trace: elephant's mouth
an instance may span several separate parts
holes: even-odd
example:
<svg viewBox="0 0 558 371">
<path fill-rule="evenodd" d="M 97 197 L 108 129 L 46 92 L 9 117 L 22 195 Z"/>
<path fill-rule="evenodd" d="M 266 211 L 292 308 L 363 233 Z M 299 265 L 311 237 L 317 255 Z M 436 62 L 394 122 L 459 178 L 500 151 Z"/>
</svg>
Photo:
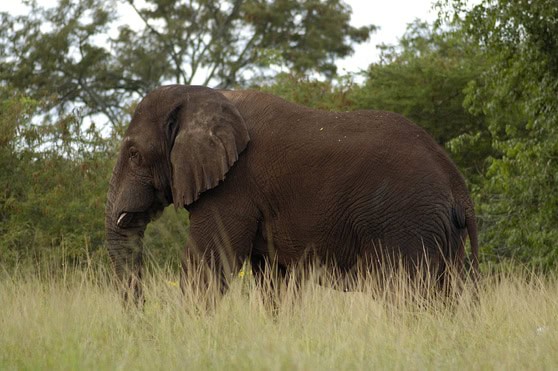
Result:
<svg viewBox="0 0 558 371">
<path fill-rule="evenodd" d="M 149 213 L 143 212 L 122 212 L 117 219 L 116 224 L 119 228 L 125 229 L 143 227 L 150 221 Z"/>
</svg>

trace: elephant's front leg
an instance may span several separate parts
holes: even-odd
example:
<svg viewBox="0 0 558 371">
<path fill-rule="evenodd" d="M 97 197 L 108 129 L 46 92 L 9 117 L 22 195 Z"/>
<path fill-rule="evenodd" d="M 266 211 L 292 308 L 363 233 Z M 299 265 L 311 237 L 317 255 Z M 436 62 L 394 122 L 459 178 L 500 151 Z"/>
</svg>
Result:
<svg viewBox="0 0 558 371">
<path fill-rule="evenodd" d="M 221 295 L 227 291 L 231 280 L 237 277 L 244 260 L 249 256 L 252 246 L 252 241 L 256 232 L 257 224 L 256 219 L 238 215 L 229 215 L 223 216 L 216 213 L 210 214 L 190 213 L 190 232 L 182 259 L 183 274 L 181 284 L 184 294 L 191 294 L 205 302 L 211 307 Z"/>
<path fill-rule="evenodd" d="M 209 248 L 201 250 L 195 245 L 193 241 L 189 240 L 186 245 L 182 259 L 182 270 L 181 289 L 186 296 L 191 296 L 192 301 L 200 304 L 204 307 L 213 308 L 217 300 L 228 289 L 228 278 L 236 268 L 227 262 L 224 262 L 215 249 Z M 227 275 L 227 266 L 231 273 Z"/>
</svg>

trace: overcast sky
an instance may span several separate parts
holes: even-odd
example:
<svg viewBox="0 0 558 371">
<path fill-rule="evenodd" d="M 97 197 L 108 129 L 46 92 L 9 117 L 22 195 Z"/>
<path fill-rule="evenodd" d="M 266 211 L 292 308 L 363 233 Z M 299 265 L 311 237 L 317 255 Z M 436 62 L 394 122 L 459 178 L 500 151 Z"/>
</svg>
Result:
<svg viewBox="0 0 558 371">
<path fill-rule="evenodd" d="M 373 34 L 371 39 L 368 43 L 355 46 L 355 53 L 350 57 L 338 62 L 339 72 L 356 72 L 361 69 L 366 69 L 371 62 L 378 60 L 378 52 L 375 46 L 383 43 L 390 44 L 395 44 L 400 36 L 404 33 L 407 24 L 417 18 L 431 22 L 436 19 L 436 12 L 432 8 L 432 0 L 344 0 L 351 6 L 353 11 L 351 23 L 355 26 L 373 24 L 381 28 Z M 0 5 L 0 11 L 7 11 L 20 14 L 25 11 L 25 7 L 20 0 L 1 0 Z M 37 0 L 41 5 L 53 6 L 59 2 L 56 0 Z M 124 6 L 119 8 L 126 9 Z"/>
<path fill-rule="evenodd" d="M 370 63 L 378 60 L 379 55 L 376 46 L 383 43 L 388 44 L 395 44 L 405 31 L 407 25 L 418 18 L 427 21 L 432 22 L 436 19 L 437 13 L 432 7 L 432 0 L 345 0 L 352 8 L 353 12 L 351 22 L 355 26 L 359 26 L 373 24 L 380 28 L 372 36 L 368 43 L 355 46 L 355 53 L 350 57 L 343 60 L 338 63 L 339 71 L 356 72 L 360 69 L 366 69 Z"/>
</svg>

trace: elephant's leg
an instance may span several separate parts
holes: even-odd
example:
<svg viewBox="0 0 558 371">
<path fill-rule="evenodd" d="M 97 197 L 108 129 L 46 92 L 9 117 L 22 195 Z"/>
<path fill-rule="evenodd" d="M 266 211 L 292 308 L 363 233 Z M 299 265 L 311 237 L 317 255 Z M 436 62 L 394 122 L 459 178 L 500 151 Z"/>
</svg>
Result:
<svg viewBox="0 0 558 371">
<path fill-rule="evenodd" d="M 219 260 L 218 255 L 211 250 L 200 251 L 190 239 L 186 245 L 182 259 L 182 272 L 181 287 L 184 294 L 191 295 L 197 300 L 201 300 L 207 303 L 210 307 L 215 304 L 215 300 L 225 292 L 227 288 L 227 284 L 224 266 Z"/>
<path fill-rule="evenodd" d="M 267 287 L 273 290 L 282 284 L 287 282 L 288 275 L 287 274 L 287 268 L 279 264 L 275 261 L 271 261 L 269 258 L 259 255 L 253 255 L 250 260 L 253 275 L 256 282 L 259 287 L 263 288 Z"/>
<path fill-rule="evenodd" d="M 447 298 L 453 300 L 455 296 L 459 296 L 462 292 L 466 281 L 465 258 L 465 235 L 463 231 L 455 231 L 451 237 L 447 253 L 443 258 L 443 264 L 440 264 L 440 269 L 438 281 L 439 287 L 439 291 Z"/>
<path fill-rule="evenodd" d="M 277 314 L 281 303 L 287 292 L 289 292 L 289 287 L 296 287 L 292 291 L 296 293 L 297 283 L 293 277 L 289 273 L 287 268 L 277 263 L 277 260 L 272 260 L 268 257 L 260 255 L 252 255 L 250 260 L 253 276 L 257 286 L 261 292 L 265 307 L 270 308 L 273 314 Z"/>
<path fill-rule="evenodd" d="M 145 298 L 143 292 L 142 284 L 143 262 L 143 254 L 141 251 L 135 254 L 134 259 L 133 266 L 130 273 L 128 275 L 128 279 L 127 283 L 125 287 L 124 296 L 124 301 L 126 304 L 133 303 L 139 308 L 142 308 L 145 303 Z"/>
<path fill-rule="evenodd" d="M 257 221 L 255 217 L 249 217 L 248 211 L 239 215 L 235 213 L 223 214 L 205 204 L 204 208 L 190 210 L 190 231 L 183 257 L 183 275 L 182 284 L 184 288 L 212 303 L 227 291 L 230 282 L 233 278 L 237 277 L 243 262 L 250 253 L 257 226 Z M 242 208 L 234 211 L 242 212 Z"/>
<path fill-rule="evenodd" d="M 250 259 L 252 273 L 257 285 L 261 288 L 265 285 L 266 281 L 266 273 L 268 270 L 266 266 L 270 263 L 262 256 L 260 255 L 253 255 Z"/>
</svg>

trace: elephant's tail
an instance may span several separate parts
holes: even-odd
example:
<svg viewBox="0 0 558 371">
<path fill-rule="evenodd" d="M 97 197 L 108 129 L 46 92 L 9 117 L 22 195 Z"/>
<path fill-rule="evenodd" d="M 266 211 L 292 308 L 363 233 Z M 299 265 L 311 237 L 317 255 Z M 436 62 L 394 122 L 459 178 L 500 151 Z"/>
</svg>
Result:
<svg viewBox="0 0 558 371">
<path fill-rule="evenodd" d="M 471 249 L 471 263 L 473 271 L 473 274 L 477 275 L 479 271 L 479 251 L 476 219 L 471 202 L 465 202 L 465 205 L 457 205 L 452 208 L 452 216 L 455 226 L 461 230 L 466 229 L 470 241 Z M 464 250 L 466 242 L 464 238 L 460 243 L 461 246 Z"/>
<path fill-rule="evenodd" d="M 479 272 L 479 251 L 478 238 L 476 218 L 473 211 L 471 207 L 467 207 L 465 211 L 465 222 L 468 233 L 469 238 L 471 247 L 471 254 L 472 266 L 475 276 L 478 276 Z"/>
</svg>

